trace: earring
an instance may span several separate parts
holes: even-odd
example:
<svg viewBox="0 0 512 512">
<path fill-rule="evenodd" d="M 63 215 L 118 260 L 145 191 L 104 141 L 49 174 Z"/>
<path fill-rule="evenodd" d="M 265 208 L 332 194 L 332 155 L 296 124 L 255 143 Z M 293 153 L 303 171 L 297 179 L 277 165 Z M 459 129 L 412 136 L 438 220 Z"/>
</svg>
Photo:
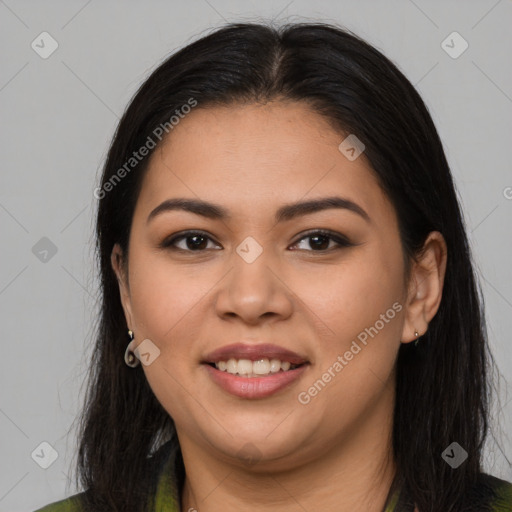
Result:
<svg viewBox="0 0 512 512">
<path fill-rule="evenodd" d="M 417 339 L 415 340 L 414 345 L 416 347 L 418 346 L 419 340 L 419 334 L 416 330 L 416 328 L 414 334 Z"/>
<path fill-rule="evenodd" d="M 124 359 L 127 366 L 134 368 L 140 364 L 140 360 L 136 356 L 133 350 L 134 338 L 134 334 L 132 330 L 128 330 L 128 335 L 130 342 L 127 347 L 125 352 Z"/>
</svg>

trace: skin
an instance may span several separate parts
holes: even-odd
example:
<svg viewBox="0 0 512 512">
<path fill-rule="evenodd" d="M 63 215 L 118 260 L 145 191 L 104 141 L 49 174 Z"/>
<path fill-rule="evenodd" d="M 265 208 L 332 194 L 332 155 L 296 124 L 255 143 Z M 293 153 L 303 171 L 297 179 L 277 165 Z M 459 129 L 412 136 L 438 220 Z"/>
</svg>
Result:
<svg viewBox="0 0 512 512">
<path fill-rule="evenodd" d="M 134 331 L 136 344 L 149 337 L 161 354 L 143 370 L 155 395 L 175 421 L 187 474 L 182 497 L 182 511 L 250 511 L 357 510 L 381 512 L 395 471 L 391 448 L 392 416 L 395 388 L 395 362 L 400 343 L 408 343 L 425 333 L 440 304 L 446 264 L 446 244 L 441 234 L 433 231 L 427 239 L 423 257 L 413 264 L 409 281 L 405 282 L 402 252 L 394 208 L 378 184 L 364 153 L 351 162 L 337 149 L 344 136 L 303 103 L 273 102 L 266 104 L 193 109 L 173 130 L 162 147 L 152 155 L 134 213 L 127 258 L 117 244 L 112 251 L 112 266 L 117 275 L 127 326 Z M 300 379 L 267 399 L 250 400 L 232 396 L 213 383 L 201 362 L 207 352 L 240 340 L 275 343 L 305 356 L 311 362 Z M 358 334 L 374 324 L 396 301 L 403 307 L 306 406 L 296 399 L 347 351 Z M 276 224 L 273 214 L 282 204 L 336 195 L 351 199 L 369 214 L 370 223 L 352 211 L 332 208 Z M 186 211 L 167 211 L 147 223 L 148 214 L 164 200 L 177 197 L 198 198 L 227 207 L 232 217 L 223 221 L 204 218 Z M 202 249 L 194 251 L 184 238 L 175 243 L 182 251 L 158 247 L 170 235 L 193 229 L 207 232 Z M 327 238 L 321 252 L 303 232 L 324 228 L 346 236 L 355 246 L 337 248 L 337 243 Z M 250 265 L 235 250 L 248 235 L 261 245 L 263 253 Z M 256 453 L 254 463 L 246 463 L 247 442 Z"/>
</svg>

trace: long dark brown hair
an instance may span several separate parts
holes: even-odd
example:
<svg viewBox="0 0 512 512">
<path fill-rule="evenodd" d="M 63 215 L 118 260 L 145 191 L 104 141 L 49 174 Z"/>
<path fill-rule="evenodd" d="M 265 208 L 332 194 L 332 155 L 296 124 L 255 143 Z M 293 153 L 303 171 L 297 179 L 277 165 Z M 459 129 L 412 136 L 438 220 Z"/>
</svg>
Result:
<svg viewBox="0 0 512 512">
<path fill-rule="evenodd" d="M 440 231 L 446 240 L 448 256 L 442 301 L 418 347 L 404 343 L 398 353 L 393 434 L 393 449 L 398 471 L 394 483 L 423 512 L 486 510 L 487 504 L 479 501 L 471 491 L 481 472 L 481 452 L 488 427 L 489 367 L 493 360 L 488 353 L 481 290 L 477 285 L 463 218 L 443 146 L 427 108 L 414 87 L 390 60 L 362 39 L 344 28 L 324 23 L 298 23 L 276 27 L 271 23 L 235 23 L 216 29 L 170 56 L 154 70 L 136 93 L 120 121 L 109 150 L 98 191 L 97 252 L 101 282 L 101 307 L 85 405 L 80 420 L 77 474 L 83 489 L 88 489 L 83 501 L 86 511 L 124 510 L 144 511 L 153 487 L 148 457 L 166 442 L 179 450 L 174 423 L 152 393 L 141 367 L 129 369 L 123 359 L 127 341 L 127 327 L 110 258 L 113 245 L 119 242 L 124 254 L 128 254 L 130 227 L 142 180 L 152 151 L 119 179 L 120 171 L 138 149 L 147 144 L 159 126 L 169 126 L 170 117 L 193 97 L 200 107 L 285 99 L 306 103 L 343 133 L 353 133 L 366 145 L 365 154 L 396 211 L 406 268 L 420 249 L 430 231 Z M 442 453 L 454 440 L 466 450 L 469 458 L 455 471 L 441 458 Z"/>
</svg>

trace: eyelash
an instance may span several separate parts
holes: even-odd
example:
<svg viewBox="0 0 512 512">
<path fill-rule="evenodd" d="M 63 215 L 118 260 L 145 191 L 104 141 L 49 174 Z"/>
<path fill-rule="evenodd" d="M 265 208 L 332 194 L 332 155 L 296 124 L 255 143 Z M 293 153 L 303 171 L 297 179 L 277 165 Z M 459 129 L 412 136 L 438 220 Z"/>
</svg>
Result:
<svg viewBox="0 0 512 512">
<path fill-rule="evenodd" d="M 336 250 L 349 247 L 356 245 L 343 236 L 331 231 L 322 229 L 317 229 L 303 234 L 301 238 L 294 242 L 293 245 L 297 244 L 303 240 L 318 235 L 325 237 L 338 244 L 338 246 L 330 249 L 314 250 L 308 250 L 305 252 L 313 252 L 323 254 Z M 182 249 L 173 245 L 180 240 L 195 236 L 200 236 L 214 241 L 206 232 L 198 231 L 187 231 L 175 236 L 173 236 L 163 241 L 159 246 L 159 248 L 192 253 L 195 252 L 205 252 L 206 250 L 198 250 Z"/>
</svg>

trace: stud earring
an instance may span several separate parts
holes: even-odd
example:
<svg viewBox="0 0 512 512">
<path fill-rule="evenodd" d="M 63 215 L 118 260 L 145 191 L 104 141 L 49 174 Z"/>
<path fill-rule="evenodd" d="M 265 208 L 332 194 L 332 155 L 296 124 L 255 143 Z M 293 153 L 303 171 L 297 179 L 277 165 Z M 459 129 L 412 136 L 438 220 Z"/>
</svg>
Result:
<svg viewBox="0 0 512 512">
<path fill-rule="evenodd" d="M 134 368 L 140 364 L 140 360 L 136 356 L 133 350 L 134 340 L 134 334 L 132 330 L 128 330 L 128 335 L 130 342 L 127 347 L 125 352 L 124 359 L 127 366 Z"/>
<path fill-rule="evenodd" d="M 414 334 L 417 339 L 414 342 L 414 346 L 417 347 L 419 342 L 419 334 L 416 330 L 416 328 Z"/>
</svg>

